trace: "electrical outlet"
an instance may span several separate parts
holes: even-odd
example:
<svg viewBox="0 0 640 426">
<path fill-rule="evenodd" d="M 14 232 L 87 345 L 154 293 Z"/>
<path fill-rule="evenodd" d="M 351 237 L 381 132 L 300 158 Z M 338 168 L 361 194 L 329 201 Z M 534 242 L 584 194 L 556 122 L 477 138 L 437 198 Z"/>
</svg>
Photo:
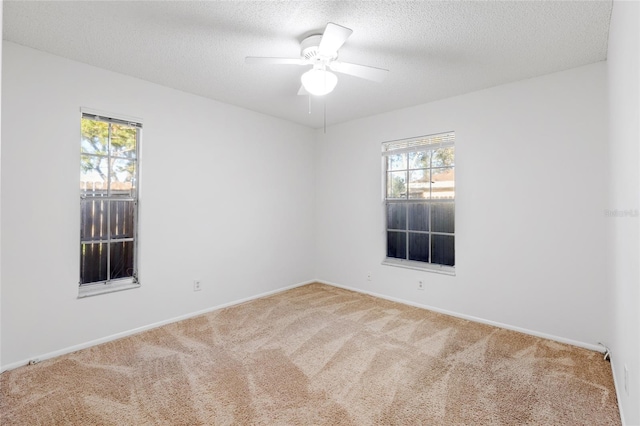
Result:
<svg viewBox="0 0 640 426">
<path fill-rule="evenodd" d="M 194 280 L 193 283 L 193 291 L 200 291 L 202 289 L 201 285 L 201 281 L 199 280 Z"/>
<path fill-rule="evenodd" d="M 418 281 L 418 290 L 424 290 L 424 284 L 422 280 Z"/>
<path fill-rule="evenodd" d="M 368 272 L 367 275 L 367 281 L 371 281 L 372 279 L 372 277 L 371 272 Z"/>
<path fill-rule="evenodd" d="M 626 395 L 629 396 L 629 373 L 627 365 L 625 363 L 624 368 L 624 387 Z"/>
</svg>

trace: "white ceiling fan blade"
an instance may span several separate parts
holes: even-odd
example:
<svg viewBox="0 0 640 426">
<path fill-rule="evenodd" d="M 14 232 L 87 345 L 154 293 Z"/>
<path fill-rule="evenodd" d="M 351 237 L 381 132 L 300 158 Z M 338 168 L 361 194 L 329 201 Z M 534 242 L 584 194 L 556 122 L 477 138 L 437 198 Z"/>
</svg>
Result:
<svg viewBox="0 0 640 426">
<path fill-rule="evenodd" d="M 351 29 L 332 23 L 328 23 L 322 36 L 318 49 L 319 55 L 328 57 L 332 57 L 336 56 L 337 52 L 353 32 Z"/>
<path fill-rule="evenodd" d="M 387 69 L 378 68 L 374 67 L 344 62 L 334 61 L 329 64 L 329 66 L 333 71 L 377 82 L 383 81 L 386 77 L 388 73 Z"/>
<path fill-rule="evenodd" d="M 310 93 L 305 89 L 303 85 L 301 85 L 299 90 L 297 94 L 298 95 L 309 95 Z"/>
<path fill-rule="evenodd" d="M 304 65 L 309 64 L 307 60 L 300 58 L 290 58 L 268 57 L 245 57 L 245 64 L 272 64 L 295 65 Z"/>
</svg>

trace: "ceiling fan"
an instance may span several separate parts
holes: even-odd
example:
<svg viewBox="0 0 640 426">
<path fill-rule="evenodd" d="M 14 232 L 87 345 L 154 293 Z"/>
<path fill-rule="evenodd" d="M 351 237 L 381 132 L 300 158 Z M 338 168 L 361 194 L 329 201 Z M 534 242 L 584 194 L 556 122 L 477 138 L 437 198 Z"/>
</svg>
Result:
<svg viewBox="0 0 640 426">
<path fill-rule="evenodd" d="M 245 57 L 245 63 L 250 64 L 308 65 L 313 65 L 312 69 L 304 73 L 301 77 L 302 86 L 297 94 L 301 95 L 310 94 L 320 96 L 330 93 L 335 87 L 337 83 L 337 76 L 330 71 L 334 71 L 377 82 L 381 82 L 386 76 L 389 70 L 368 66 L 338 61 L 338 51 L 350 36 L 354 30 L 332 23 L 328 23 L 323 34 L 312 35 L 304 39 L 301 43 L 301 58 L 257 57 Z"/>
</svg>

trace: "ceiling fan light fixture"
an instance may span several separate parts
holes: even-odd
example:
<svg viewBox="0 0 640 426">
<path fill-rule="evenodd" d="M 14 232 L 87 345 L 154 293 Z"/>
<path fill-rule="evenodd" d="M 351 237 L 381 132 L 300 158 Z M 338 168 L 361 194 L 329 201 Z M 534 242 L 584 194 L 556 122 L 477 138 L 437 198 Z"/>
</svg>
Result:
<svg viewBox="0 0 640 426">
<path fill-rule="evenodd" d="M 306 91 L 312 94 L 312 95 L 321 96 L 325 95 L 333 91 L 337 83 L 337 76 L 329 71 L 322 69 L 316 69 L 314 68 L 304 73 L 301 77 L 301 81 Z"/>
</svg>

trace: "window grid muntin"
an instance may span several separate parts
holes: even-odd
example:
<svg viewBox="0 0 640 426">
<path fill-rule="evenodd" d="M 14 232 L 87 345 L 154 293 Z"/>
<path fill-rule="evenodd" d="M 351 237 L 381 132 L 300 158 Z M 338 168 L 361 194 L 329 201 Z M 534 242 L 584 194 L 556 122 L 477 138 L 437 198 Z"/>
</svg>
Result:
<svg viewBox="0 0 640 426">
<path fill-rule="evenodd" d="M 452 236 L 455 242 L 455 227 L 453 233 L 433 231 L 433 204 L 446 203 L 455 203 L 455 195 L 451 198 L 433 198 L 433 170 L 455 170 L 455 158 L 451 166 L 439 166 L 433 167 L 433 158 L 436 151 L 441 148 L 455 148 L 455 135 L 452 131 L 442 134 L 391 142 L 383 143 L 383 150 L 385 173 L 385 207 L 387 240 L 389 232 L 405 233 L 405 258 L 392 257 L 391 259 L 397 259 L 432 264 L 432 257 L 433 253 L 432 246 L 432 235 Z M 405 230 L 389 228 L 389 207 L 391 203 L 408 205 L 412 203 L 423 203 L 428 205 L 428 231 L 421 231 L 409 230 L 409 208 L 404 208 L 405 220 Z M 429 172 L 429 198 L 410 198 L 410 173 L 417 170 L 425 170 Z M 427 262 L 411 260 L 409 248 L 410 241 L 409 234 L 429 234 L 429 253 Z M 390 197 L 389 178 L 391 174 L 404 172 L 405 178 L 405 191 L 403 197 Z M 410 153 L 429 152 L 429 167 L 411 168 Z M 404 154 L 405 169 L 389 169 L 390 157 L 397 154 Z M 389 258 L 389 245 L 387 241 L 387 253 L 386 257 Z M 455 267 L 455 247 L 454 249 L 454 265 Z M 450 266 L 443 264 L 436 264 L 443 266 Z"/>
<path fill-rule="evenodd" d="M 138 184 L 139 170 L 139 149 L 142 124 L 104 117 L 91 114 L 83 113 L 81 119 L 106 122 L 108 124 L 107 151 L 106 155 L 85 152 L 81 142 L 81 157 L 86 156 L 107 159 L 107 195 L 81 194 L 81 205 L 84 200 L 98 200 L 106 202 L 107 239 L 89 240 L 80 238 L 80 263 L 83 264 L 83 246 L 88 246 L 92 244 L 106 244 L 106 257 L 107 263 L 106 267 L 107 279 L 103 281 L 82 282 L 82 275 L 79 283 L 81 287 L 85 286 L 130 280 L 137 284 L 137 254 L 138 238 L 137 234 L 138 222 L 138 196 L 139 188 Z M 111 238 L 111 201 L 128 201 L 133 202 L 132 224 L 133 228 L 133 237 L 121 238 Z M 125 159 L 131 161 L 135 164 L 135 171 L 132 177 L 132 190 L 128 191 L 128 195 L 112 194 L 111 158 L 116 159 Z M 130 241 L 134 243 L 132 256 L 133 266 L 132 276 L 112 279 L 111 266 L 111 250 L 113 245 Z M 113 155 L 111 146 L 112 138 L 112 124 L 117 124 L 135 128 L 135 154 L 134 158 Z"/>
<path fill-rule="evenodd" d="M 409 234 L 429 234 L 429 251 L 428 262 L 422 262 L 431 264 L 432 254 L 431 245 L 432 247 L 432 235 L 439 235 L 455 237 L 455 231 L 452 233 L 449 232 L 433 231 L 433 211 L 432 213 L 433 204 L 448 203 L 455 205 L 455 199 L 437 199 L 433 200 L 419 199 L 398 199 L 396 200 L 387 200 L 386 204 L 387 208 L 389 204 L 402 204 L 406 205 L 413 204 L 426 204 L 429 206 L 428 211 L 429 223 L 428 225 L 429 231 L 411 230 L 409 228 L 409 210 L 407 207 L 404 212 L 405 228 L 403 229 L 388 227 L 388 217 L 387 219 L 386 232 L 393 232 L 405 234 L 405 258 L 392 257 L 395 259 L 409 260 L 410 253 L 409 248 Z M 388 209 L 386 214 L 388 215 Z"/>
</svg>

